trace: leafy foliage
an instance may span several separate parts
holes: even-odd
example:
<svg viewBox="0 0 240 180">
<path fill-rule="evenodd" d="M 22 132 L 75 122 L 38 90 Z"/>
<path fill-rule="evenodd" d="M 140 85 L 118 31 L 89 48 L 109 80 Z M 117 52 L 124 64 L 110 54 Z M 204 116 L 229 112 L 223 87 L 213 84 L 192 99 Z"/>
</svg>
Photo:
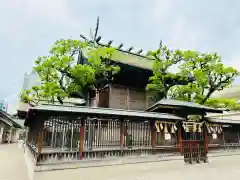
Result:
<svg viewBox="0 0 240 180">
<path fill-rule="evenodd" d="M 185 63 L 180 66 L 182 76 L 188 75 L 194 77 L 195 81 L 191 82 L 184 86 L 178 86 L 172 89 L 172 93 L 174 98 L 197 102 L 201 104 L 205 104 L 205 103 L 211 96 L 214 92 L 222 90 L 231 84 L 234 79 L 239 74 L 237 70 L 231 67 L 227 67 L 221 62 L 221 58 L 216 54 L 210 53 L 201 53 L 193 51 L 187 51 L 183 53 L 184 57 Z"/>
<path fill-rule="evenodd" d="M 194 51 L 182 51 L 178 50 L 174 51 L 169 50 L 166 46 L 161 46 L 158 50 L 149 53 L 149 56 L 155 59 L 153 66 L 153 76 L 149 78 L 150 83 L 146 86 L 148 90 L 157 92 L 157 100 L 168 97 L 181 100 L 188 101 L 196 102 L 202 104 L 215 107 L 220 107 L 234 109 L 238 109 L 239 107 L 238 103 L 234 100 L 230 99 L 218 99 L 220 98 L 211 99 L 211 95 L 216 91 L 220 91 L 232 84 L 232 82 L 239 74 L 237 70 L 231 67 L 226 67 L 222 62 L 220 57 L 215 53 L 202 53 Z M 178 72 L 174 74 L 169 72 L 169 70 L 173 65 L 178 65 Z"/>
<path fill-rule="evenodd" d="M 114 48 L 96 47 L 92 47 L 91 44 L 75 40 L 67 39 L 69 40 L 59 40 L 54 43 L 50 50 L 50 56 L 41 56 L 36 59 L 34 69 L 37 73 L 40 78 L 42 84 L 37 87 L 32 87 L 32 89 L 23 91 L 20 96 L 22 101 L 27 102 L 31 102 L 35 104 L 41 101 L 46 101 L 53 104 L 56 100 L 63 104 L 63 99 L 73 96 L 73 94 L 80 96 L 86 100 L 89 89 L 100 89 L 105 82 L 111 80 L 114 74 L 120 70 L 118 66 L 111 65 L 111 63 L 107 60 L 110 59 L 115 50 Z M 84 52 L 82 51 L 86 51 L 87 56 L 88 60 L 88 64 L 77 64 L 76 59 L 79 54 Z"/>
<path fill-rule="evenodd" d="M 183 56 L 182 51 L 178 50 L 172 51 L 164 45 L 163 47 L 161 44 L 159 49 L 155 51 L 149 51 L 148 56 L 154 59 L 153 68 L 153 76 L 149 78 L 149 82 L 150 82 L 147 86 L 147 90 L 152 91 L 156 93 L 155 97 L 159 100 L 163 98 L 167 98 L 168 92 L 170 88 L 176 85 L 184 85 L 188 82 L 191 81 L 187 74 L 187 76 L 180 75 L 179 73 L 173 73 L 169 72 L 170 68 L 172 68 L 172 66 L 176 65 L 182 61 L 183 61 Z"/>
<path fill-rule="evenodd" d="M 205 105 L 210 106 L 216 108 L 222 108 L 232 110 L 240 110 L 240 104 L 238 104 L 238 102 L 236 100 L 227 98 L 209 98 L 205 103 Z"/>
</svg>

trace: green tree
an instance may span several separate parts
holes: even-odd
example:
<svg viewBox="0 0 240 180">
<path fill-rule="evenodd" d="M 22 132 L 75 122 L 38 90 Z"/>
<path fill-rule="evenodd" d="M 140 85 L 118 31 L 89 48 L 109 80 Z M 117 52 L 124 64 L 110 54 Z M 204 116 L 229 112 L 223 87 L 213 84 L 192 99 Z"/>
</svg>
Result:
<svg viewBox="0 0 240 180">
<path fill-rule="evenodd" d="M 41 86 L 35 86 L 28 90 L 22 91 L 20 97 L 22 101 L 31 103 L 36 104 L 40 101 L 46 101 L 50 103 L 53 103 L 58 100 L 62 105 L 63 99 L 68 98 L 74 95 L 83 98 L 87 101 L 89 89 L 99 90 L 104 84 L 112 79 L 115 73 L 116 73 L 120 70 L 118 66 L 112 65 L 109 60 L 116 49 L 112 48 L 102 47 L 96 47 L 95 44 L 88 42 L 82 42 L 78 40 L 73 40 L 70 39 L 66 40 L 59 40 L 54 43 L 50 50 L 50 56 L 41 56 L 36 59 L 34 69 L 37 73 L 40 78 L 41 82 Z M 88 64 L 77 64 L 76 61 L 77 57 L 81 54 L 83 54 L 83 51 L 86 55 L 88 60 Z"/>
<path fill-rule="evenodd" d="M 194 51 L 184 51 L 183 55 L 185 63 L 180 66 L 181 74 L 184 76 L 188 75 L 194 77 L 195 81 L 191 82 L 184 86 L 177 86 L 171 89 L 171 93 L 172 97 L 183 100 L 196 102 L 201 104 L 205 104 L 211 106 L 212 103 L 213 107 L 217 102 L 220 103 L 220 99 L 218 100 L 210 100 L 211 95 L 216 91 L 220 91 L 232 84 L 232 82 L 239 74 L 237 70 L 231 67 L 228 67 L 223 64 L 220 57 L 215 53 L 202 53 Z M 231 103 L 227 103 L 227 99 L 223 100 L 224 104 L 233 104 Z M 234 102 L 229 99 L 228 102 Z"/>
<path fill-rule="evenodd" d="M 151 51 L 147 54 L 150 58 L 154 59 L 153 68 L 153 76 L 149 78 L 149 83 L 147 86 L 147 90 L 150 91 L 155 92 L 155 96 L 156 100 L 159 100 L 163 98 L 167 98 L 169 90 L 174 86 L 177 85 L 185 85 L 190 81 L 192 81 L 192 79 L 189 75 L 183 76 L 182 74 L 176 73 L 172 73 L 169 71 L 172 67 L 177 65 L 183 61 L 183 56 L 182 51 L 178 50 L 173 51 L 168 48 L 167 46 L 160 44 L 159 50 Z"/>
<path fill-rule="evenodd" d="M 209 98 L 205 103 L 205 105 L 210 106 L 216 108 L 220 108 L 232 110 L 240 110 L 240 105 L 236 100 L 228 98 Z"/>
</svg>

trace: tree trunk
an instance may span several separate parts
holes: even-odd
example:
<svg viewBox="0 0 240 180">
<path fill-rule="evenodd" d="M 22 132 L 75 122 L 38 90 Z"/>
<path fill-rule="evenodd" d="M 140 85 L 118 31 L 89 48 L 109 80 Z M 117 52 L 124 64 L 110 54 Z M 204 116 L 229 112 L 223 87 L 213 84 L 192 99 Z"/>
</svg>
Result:
<svg viewBox="0 0 240 180">
<path fill-rule="evenodd" d="M 200 103 L 200 104 L 204 104 L 210 97 L 211 95 L 214 91 L 214 89 L 210 89 L 206 96 L 205 97 Z"/>
</svg>

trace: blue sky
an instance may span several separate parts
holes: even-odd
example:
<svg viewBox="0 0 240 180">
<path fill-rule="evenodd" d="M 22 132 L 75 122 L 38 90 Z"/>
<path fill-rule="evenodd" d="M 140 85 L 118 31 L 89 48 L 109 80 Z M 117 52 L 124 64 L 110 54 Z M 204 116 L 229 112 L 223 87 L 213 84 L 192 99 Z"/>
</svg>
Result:
<svg viewBox="0 0 240 180">
<path fill-rule="evenodd" d="M 0 20 L 1 24 L 0 33 L 0 49 L 1 54 L 0 65 L 1 84 L 0 87 L 0 100 L 4 99 L 12 105 L 17 102 L 18 95 L 23 83 L 23 77 L 25 72 L 30 72 L 36 57 L 40 55 L 46 55 L 51 44 L 56 40 L 62 38 L 79 38 L 80 33 L 89 35 L 90 29 L 95 27 L 96 17 L 100 15 L 100 29 L 99 34 L 103 37 L 103 41 L 114 40 L 114 44 L 119 44 L 123 41 L 126 48 L 132 46 L 146 50 L 156 48 L 161 40 L 171 48 L 192 49 L 208 52 L 216 52 L 222 56 L 224 62 L 240 70 L 240 64 L 237 62 L 240 57 L 240 53 L 238 49 L 240 46 L 240 13 L 238 9 L 240 6 L 240 1 L 234 0 L 229 1 L 221 0 L 194 0 L 124 0 L 118 1 L 106 0 L 5 0 L 1 2 L 0 11 Z"/>
</svg>

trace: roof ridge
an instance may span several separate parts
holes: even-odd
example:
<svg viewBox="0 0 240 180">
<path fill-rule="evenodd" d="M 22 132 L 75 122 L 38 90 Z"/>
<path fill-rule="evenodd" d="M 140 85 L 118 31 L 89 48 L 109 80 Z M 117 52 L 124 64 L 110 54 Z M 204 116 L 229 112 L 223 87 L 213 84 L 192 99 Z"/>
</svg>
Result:
<svg viewBox="0 0 240 180">
<path fill-rule="evenodd" d="M 111 46 L 105 45 L 107 44 L 97 43 L 98 45 L 106 47 L 112 47 L 121 52 L 133 55 L 143 58 L 150 59 L 148 60 L 153 60 L 155 59 L 148 56 L 139 54 L 140 53 L 133 52 L 126 50 L 125 50 Z M 142 50 L 141 48 L 140 50 Z"/>
</svg>

